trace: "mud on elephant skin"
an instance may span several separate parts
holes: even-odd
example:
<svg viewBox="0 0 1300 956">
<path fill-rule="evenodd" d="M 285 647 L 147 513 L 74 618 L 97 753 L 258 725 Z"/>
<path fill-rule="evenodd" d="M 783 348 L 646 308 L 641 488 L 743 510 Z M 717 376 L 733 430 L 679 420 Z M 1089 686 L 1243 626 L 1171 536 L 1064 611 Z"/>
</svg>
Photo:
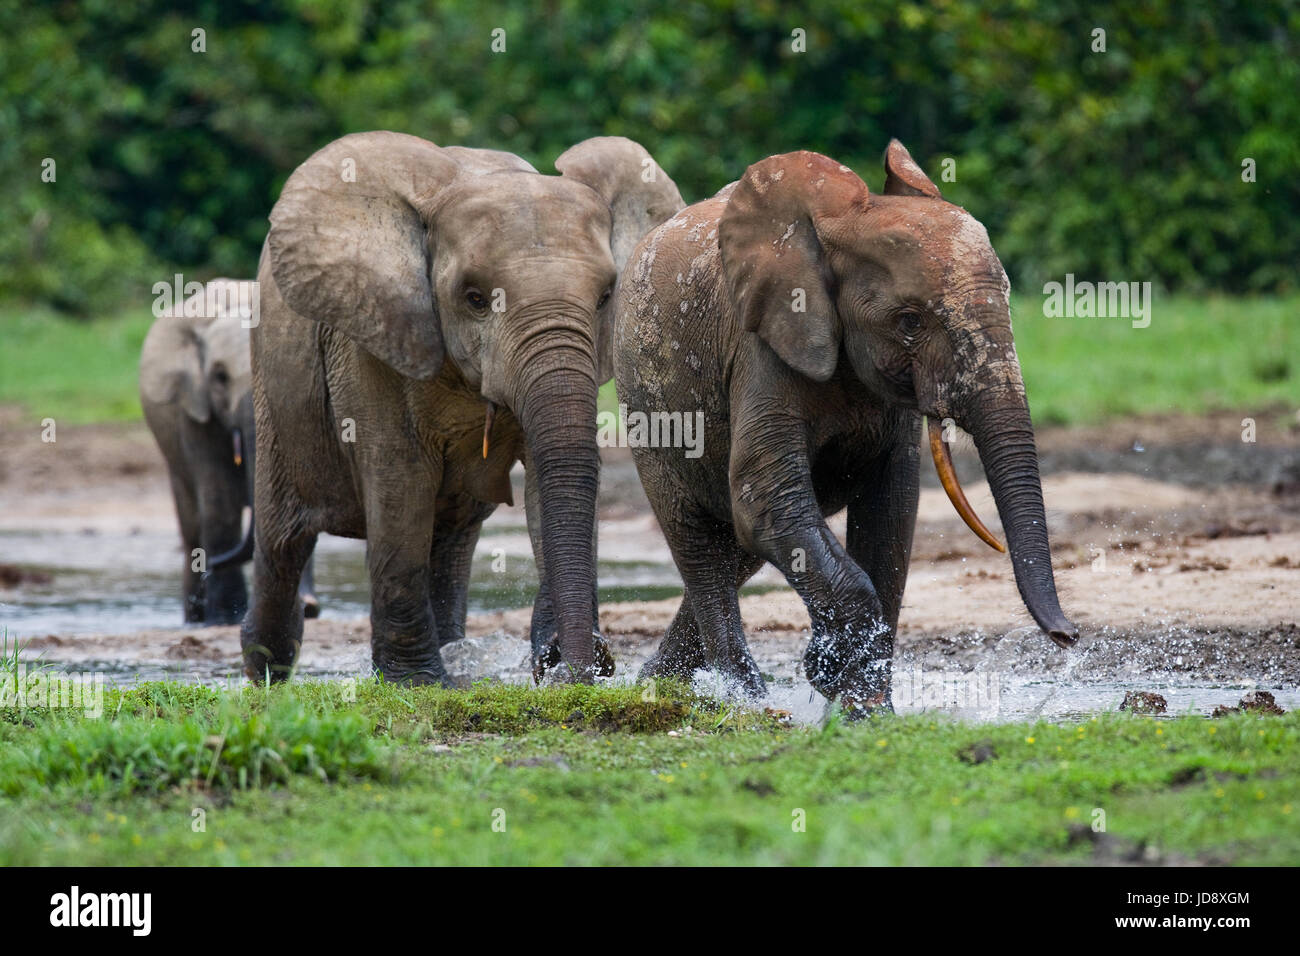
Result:
<svg viewBox="0 0 1300 956">
<path fill-rule="evenodd" d="M 950 418 L 974 437 L 1001 517 L 1020 594 L 1041 630 L 1064 647 L 1078 635 L 1061 611 L 1055 590 L 1032 425 L 1011 333 L 1007 278 L 982 226 L 962 209 L 948 203 L 896 140 L 887 148 L 884 194 L 874 195 L 850 169 L 820 154 L 799 152 L 765 158 L 710 200 L 693 205 L 646 236 L 635 250 L 617 297 L 614 364 L 621 402 L 643 412 L 704 411 L 704 454 L 694 460 L 671 448 L 634 448 L 635 463 L 685 583 L 685 598 L 646 674 L 690 675 L 699 668 L 714 668 L 748 695 L 763 696 L 766 688 L 745 642 L 736 589 L 766 561 L 780 569 L 807 606 L 814 631 L 802 664 L 818 691 L 859 711 L 889 706 L 891 658 L 916 518 L 921 416 L 929 417 L 936 465 L 959 513 L 993 547 L 1003 547 L 975 517 L 957 485 L 938 423 Z M 829 532 L 824 518 L 848 508 L 846 545 Z"/>
<path fill-rule="evenodd" d="M 347 136 L 319 150 L 290 176 L 274 209 L 260 265 L 261 319 L 252 334 L 253 393 L 260 448 L 256 472 L 255 598 L 242 632 L 246 670 L 254 679 L 288 677 L 301 644 L 301 613 L 292 583 L 320 531 L 367 540 L 374 669 L 391 681 L 446 682 L 439 645 L 463 636 L 470 565 L 483 519 L 511 496 L 509 470 L 517 460 L 526 464 L 527 520 L 542 583 L 534 606 L 533 655 L 535 674 L 553 666 L 556 679 L 585 680 L 612 671 L 612 659 L 597 627 L 594 532 L 599 465 L 595 436 L 597 387 L 611 376 L 612 294 L 619 271 L 639 237 L 683 206 L 676 187 L 640 145 L 617 136 L 580 142 L 555 160 L 560 175 L 542 175 L 521 158 L 500 151 L 438 146 L 413 136 L 382 131 Z"/>
<path fill-rule="evenodd" d="M 140 362 L 140 392 L 144 416 L 166 462 L 183 544 L 182 599 L 185 623 L 238 624 L 247 609 L 247 592 L 240 563 L 251 559 L 251 539 L 241 542 L 242 510 L 252 504 L 255 443 L 247 321 L 239 307 L 248 304 L 251 282 L 223 279 L 212 280 L 182 302 L 161 312 L 145 337 Z M 319 613 L 309 560 L 300 580 L 301 597 L 310 617 Z"/>
</svg>

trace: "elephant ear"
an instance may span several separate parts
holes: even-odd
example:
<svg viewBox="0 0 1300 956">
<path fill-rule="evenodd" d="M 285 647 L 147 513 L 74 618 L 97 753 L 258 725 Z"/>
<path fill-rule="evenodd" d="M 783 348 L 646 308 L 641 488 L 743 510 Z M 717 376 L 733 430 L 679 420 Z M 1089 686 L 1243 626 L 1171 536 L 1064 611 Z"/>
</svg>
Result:
<svg viewBox="0 0 1300 956">
<path fill-rule="evenodd" d="M 299 315 L 331 326 L 402 374 L 422 381 L 436 378 L 442 365 L 444 348 L 430 277 L 430 247 L 428 226 L 444 193 L 460 171 L 459 164 L 431 142 L 404 134 L 380 131 L 347 135 L 316 152 L 290 176 L 270 216 L 271 228 L 267 241 L 273 278 L 284 301 Z"/>
<path fill-rule="evenodd" d="M 883 192 L 888 195 L 903 195 L 942 199 L 940 190 L 925 174 L 913 159 L 908 151 L 898 139 L 891 139 L 886 151 L 885 158 L 886 179 Z"/>
<path fill-rule="evenodd" d="M 835 371 L 842 332 L 834 301 L 833 278 L 827 259 L 823 236 L 834 220 L 867 203 L 867 186 L 848 168 L 820 154 L 804 151 L 772 156 L 751 166 L 729 195 L 719 226 L 719 244 L 725 282 L 745 330 L 757 333 L 787 365 L 816 382 L 827 381 Z"/>
<path fill-rule="evenodd" d="M 160 316 L 150 328 L 143 345 L 140 364 L 140 392 L 143 400 L 156 405 L 178 403 L 190 418 L 200 423 L 206 423 L 211 418 L 211 409 L 202 369 L 201 342 L 193 323 L 173 308 Z"/>
<path fill-rule="evenodd" d="M 675 183 L 640 144 L 624 137 L 608 136 L 587 139 L 569 148 L 555 162 L 556 169 L 564 176 L 587 185 L 603 198 L 611 212 L 610 248 L 617 271 L 621 274 L 636 245 L 645 234 L 680 211 L 685 205 Z M 603 383 L 613 377 L 613 325 L 614 309 L 612 301 L 606 307 L 597 329 L 598 375 Z"/>
<path fill-rule="evenodd" d="M 681 210 L 685 205 L 674 182 L 641 145 L 625 137 L 609 136 L 590 138 L 569 148 L 555 162 L 556 169 L 566 177 L 583 183 L 601 195 L 610 208 L 612 216 L 611 249 L 617 269 L 621 272 L 636 245 L 645 234 Z"/>
</svg>

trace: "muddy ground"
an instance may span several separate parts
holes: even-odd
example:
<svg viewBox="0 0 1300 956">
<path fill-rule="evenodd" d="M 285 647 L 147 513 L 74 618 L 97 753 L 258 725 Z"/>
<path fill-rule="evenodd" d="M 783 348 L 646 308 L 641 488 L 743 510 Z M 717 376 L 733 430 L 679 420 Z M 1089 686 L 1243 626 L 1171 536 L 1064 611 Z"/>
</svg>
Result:
<svg viewBox="0 0 1300 956">
<path fill-rule="evenodd" d="M 984 547 L 957 519 L 927 464 L 911 572 L 901 617 L 896 671 L 992 672 L 1030 682 L 1140 684 L 1216 683 L 1296 689 L 1300 672 L 1300 422 L 1283 409 L 1257 417 L 1257 442 L 1241 441 L 1241 414 L 1127 421 L 1096 428 L 1040 430 L 1038 434 L 1061 603 L 1082 630 L 1080 646 L 1067 653 L 1039 635 L 1019 601 L 1008 560 Z M 39 425 L 0 409 L 0 627 L 7 608 L 59 570 L 16 564 L 5 556 L 5 536 L 74 531 L 103 543 L 143 534 L 176 538 L 164 467 L 143 425 L 60 427 L 56 444 L 41 443 Z M 32 654 L 73 669 L 111 665 L 115 671 L 211 678 L 239 671 L 238 629 L 181 627 L 110 633 L 16 633 Z M 671 564 L 627 452 L 610 449 L 606 456 L 600 507 L 602 560 Z M 801 603 L 770 568 L 754 582 L 771 590 L 741 599 L 750 642 L 762 669 L 779 683 L 796 686 L 808 622 Z M 526 607 L 472 614 L 467 641 L 444 650 L 449 668 L 460 682 L 487 677 L 527 680 Z M 601 616 L 623 675 L 632 675 L 652 651 L 678 604 L 675 599 L 604 604 Z M 308 620 L 301 664 L 306 674 L 363 674 L 369 661 L 367 618 Z M 497 532 L 479 543 L 482 562 L 497 547 L 527 561 L 522 509 L 501 509 L 490 521 Z M 987 523 L 997 531 L 996 512 L 972 448 L 956 456 L 969 499 Z M 831 527 L 843 534 L 842 516 Z"/>
</svg>

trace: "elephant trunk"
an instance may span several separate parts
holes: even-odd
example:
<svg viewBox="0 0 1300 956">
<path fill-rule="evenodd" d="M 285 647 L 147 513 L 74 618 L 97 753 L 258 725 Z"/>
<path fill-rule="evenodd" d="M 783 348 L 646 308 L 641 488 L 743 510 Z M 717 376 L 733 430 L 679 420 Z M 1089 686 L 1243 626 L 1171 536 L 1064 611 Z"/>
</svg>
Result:
<svg viewBox="0 0 1300 956">
<path fill-rule="evenodd" d="M 600 464 L 595 438 L 596 388 L 593 361 L 587 357 L 569 362 L 547 362 L 547 369 L 529 380 L 520 391 L 515 407 L 527 444 L 527 467 L 536 470 L 540 499 L 543 561 L 551 592 L 559 654 L 571 680 L 589 681 L 598 673 L 593 625 L 595 618 L 595 561 L 593 533 Z"/>
<path fill-rule="evenodd" d="M 1067 619 L 1060 608 L 1054 580 L 1035 440 L 1027 402 L 1018 378 L 979 390 L 969 407 L 967 428 L 976 444 L 1005 532 L 1017 584 L 1025 605 L 1041 629 L 1058 645 L 1066 648 L 1077 640 L 1077 628 Z"/>
</svg>

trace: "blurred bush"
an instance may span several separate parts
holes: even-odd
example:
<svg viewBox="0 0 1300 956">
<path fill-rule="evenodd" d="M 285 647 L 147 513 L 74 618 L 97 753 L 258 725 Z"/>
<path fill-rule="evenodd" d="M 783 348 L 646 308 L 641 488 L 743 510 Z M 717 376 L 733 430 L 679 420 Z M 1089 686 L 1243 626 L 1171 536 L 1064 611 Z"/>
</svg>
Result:
<svg viewBox="0 0 1300 956">
<path fill-rule="evenodd" d="M 85 314 L 128 297 L 141 298 L 175 266 L 207 275 L 253 273 L 270 209 L 287 174 L 317 147 L 346 132 L 387 127 L 450 143 L 512 149 L 546 171 L 563 148 L 594 134 L 623 134 L 643 142 L 676 179 L 689 202 L 707 196 L 765 155 L 801 148 L 818 149 L 856 168 L 874 189 L 881 185 L 880 156 L 890 135 L 902 139 L 946 193 L 985 222 L 1015 281 L 1035 285 L 1069 271 L 1082 279 L 1149 280 L 1167 288 L 1245 292 L 1295 288 L 1300 239 L 1300 10 L 1295 0 L 1150 0 L 1142 5 L 1074 0 L 949 0 L 924 5 L 835 0 L 803 9 L 766 0 L 710 0 L 645 12 L 626 0 L 551 0 L 541 3 L 418 2 L 414 0 L 141 0 L 126 4 L 113 0 L 0 1 L 0 170 L 7 188 L 0 193 L 0 297 L 32 298 Z M 45 157 L 57 161 L 56 182 L 40 180 Z M 1241 181 L 1245 158 L 1255 160 L 1257 183 Z M 496 28 L 505 29 L 505 53 L 489 49 Z M 955 182 L 941 182 L 944 159 L 954 159 Z M 206 52 L 192 52 L 195 29 L 203 29 Z M 1105 30 L 1106 52 L 1093 52 L 1097 28 Z M 794 52 L 795 30 L 804 30 L 806 52 Z"/>
</svg>

